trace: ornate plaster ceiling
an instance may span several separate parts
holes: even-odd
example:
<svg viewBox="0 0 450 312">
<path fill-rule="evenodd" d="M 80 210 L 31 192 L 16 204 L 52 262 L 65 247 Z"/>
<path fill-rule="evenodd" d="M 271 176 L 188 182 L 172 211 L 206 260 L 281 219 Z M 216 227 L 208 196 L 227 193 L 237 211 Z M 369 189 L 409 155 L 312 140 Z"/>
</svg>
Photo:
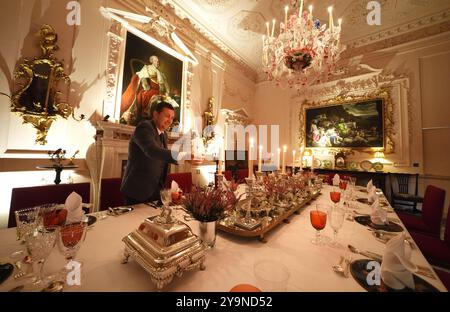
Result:
<svg viewBox="0 0 450 312">
<path fill-rule="evenodd" d="M 261 65 L 262 35 L 266 33 L 266 21 L 270 21 L 275 18 L 278 22 L 284 19 L 284 7 L 290 0 L 159 0 L 173 6 L 184 13 L 197 28 L 201 28 L 216 38 L 256 72 L 260 71 Z M 377 0 L 381 6 L 381 26 L 372 26 L 367 24 L 367 0 L 305 0 L 305 10 L 309 4 L 313 4 L 313 15 L 324 23 L 328 21 L 327 6 L 334 5 L 333 15 L 336 22 L 338 18 L 343 18 L 342 41 L 349 46 L 356 47 L 378 40 L 410 31 L 435 23 L 450 20 L 450 0 Z M 279 32 L 276 27 L 275 33 Z"/>
</svg>

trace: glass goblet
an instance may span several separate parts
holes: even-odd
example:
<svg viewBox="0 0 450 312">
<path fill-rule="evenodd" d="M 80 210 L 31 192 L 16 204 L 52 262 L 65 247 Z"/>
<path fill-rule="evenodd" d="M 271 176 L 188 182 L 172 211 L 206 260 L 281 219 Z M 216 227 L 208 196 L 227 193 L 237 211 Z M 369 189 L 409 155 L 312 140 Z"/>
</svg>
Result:
<svg viewBox="0 0 450 312">
<path fill-rule="evenodd" d="M 334 234 L 333 240 L 330 245 L 334 247 L 341 247 L 341 246 L 337 241 L 337 235 L 339 230 L 343 225 L 343 223 L 345 215 L 345 211 L 342 206 L 337 205 L 333 205 L 329 213 L 329 222 Z"/>
<path fill-rule="evenodd" d="M 60 227 L 58 238 L 58 246 L 60 251 L 68 262 L 74 259 L 81 245 L 84 240 L 86 235 L 87 223 L 85 222 L 75 222 L 77 223 L 72 223 Z"/>
<path fill-rule="evenodd" d="M 27 235 L 26 242 L 27 250 L 33 261 L 33 269 L 35 277 L 33 281 L 33 285 L 38 288 L 43 288 L 45 283 L 43 273 L 43 269 L 45 261 L 51 252 L 55 244 L 58 232 L 58 228 L 54 228 L 50 229 L 42 226 L 37 226 L 32 232 Z"/>
<path fill-rule="evenodd" d="M 42 218 L 43 224 L 45 228 L 53 228 L 58 226 L 62 226 L 65 224 L 68 212 L 64 207 L 64 205 L 56 204 L 48 204 L 39 206 L 39 214 Z"/>
<path fill-rule="evenodd" d="M 333 190 L 330 193 L 330 198 L 332 202 L 336 205 L 338 203 L 339 203 L 341 196 L 341 192 Z"/>
<path fill-rule="evenodd" d="M 17 231 L 16 235 L 17 239 L 24 243 L 27 236 L 35 229 L 38 222 L 39 212 L 39 207 L 30 207 L 32 208 L 27 208 L 15 211 L 16 226 L 16 231 Z"/>
<path fill-rule="evenodd" d="M 316 208 L 310 210 L 310 221 L 312 225 L 316 230 L 316 234 L 314 239 L 311 240 L 312 243 L 316 245 L 323 245 L 323 239 L 321 238 L 320 231 L 324 229 L 326 225 L 327 217 L 327 211 L 329 211 L 329 205 L 323 204 L 316 204 Z"/>
</svg>

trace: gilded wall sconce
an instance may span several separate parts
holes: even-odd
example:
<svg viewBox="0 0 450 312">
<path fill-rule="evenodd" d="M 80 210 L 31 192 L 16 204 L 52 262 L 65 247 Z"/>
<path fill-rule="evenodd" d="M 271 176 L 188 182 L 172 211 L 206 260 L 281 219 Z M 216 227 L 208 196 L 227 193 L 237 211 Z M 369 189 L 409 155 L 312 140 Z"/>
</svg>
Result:
<svg viewBox="0 0 450 312">
<path fill-rule="evenodd" d="M 47 142 L 46 137 L 53 121 L 59 116 L 66 119 L 71 115 L 74 119 L 78 120 L 85 119 L 82 114 L 80 119 L 76 119 L 74 115 L 74 108 L 67 103 L 60 100 L 61 92 L 57 90 L 57 85 L 61 81 L 69 85 L 70 79 L 64 72 L 64 65 L 62 61 L 57 60 L 54 56 L 54 52 L 58 50 L 57 39 L 57 35 L 51 26 L 44 24 L 39 31 L 40 41 L 40 47 L 42 51 L 42 55 L 31 60 L 24 58 L 23 62 L 18 65 L 18 68 L 14 74 L 14 79 L 20 79 L 19 86 L 19 90 L 12 95 L 11 100 L 11 111 L 19 114 L 22 118 L 24 123 L 30 123 L 37 131 L 36 143 L 44 146 Z"/>
</svg>

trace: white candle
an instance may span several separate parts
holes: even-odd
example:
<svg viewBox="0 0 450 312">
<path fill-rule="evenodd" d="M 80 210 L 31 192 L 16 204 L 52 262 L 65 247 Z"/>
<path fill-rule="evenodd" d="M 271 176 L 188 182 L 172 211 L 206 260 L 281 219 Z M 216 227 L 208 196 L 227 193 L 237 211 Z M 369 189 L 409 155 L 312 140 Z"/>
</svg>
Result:
<svg viewBox="0 0 450 312">
<path fill-rule="evenodd" d="M 312 21 L 312 12 L 313 6 L 311 5 L 309 5 L 309 17 Z"/>
<path fill-rule="evenodd" d="M 314 156 L 312 153 L 311 160 L 311 173 L 314 169 Z"/>
<path fill-rule="evenodd" d="M 303 7 L 303 0 L 301 0 L 300 4 L 299 17 L 303 16 L 302 15 Z"/>
<path fill-rule="evenodd" d="M 249 147 L 248 164 L 248 178 L 252 178 L 253 176 L 253 138 L 250 138 Z"/>
<path fill-rule="evenodd" d="M 270 37 L 269 28 L 269 22 L 266 22 L 267 33 L 267 37 Z"/>
<path fill-rule="evenodd" d="M 338 21 L 339 28 L 341 28 L 342 20 L 342 18 L 339 18 Z"/>
<path fill-rule="evenodd" d="M 280 156 L 281 150 L 279 147 L 277 150 L 278 154 L 277 152 L 277 170 L 280 170 Z"/>
<path fill-rule="evenodd" d="M 296 152 L 297 151 L 293 150 L 293 159 L 292 164 L 293 170 L 292 170 L 294 174 L 295 171 L 295 166 L 296 168 L 295 164 L 295 160 Z"/>
<path fill-rule="evenodd" d="M 258 158 L 259 156 L 258 163 L 258 172 L 261 172 L 262 170 L 262 149 L 263 149 L 262 145 L 259 145 L 259 153 Z"/>
<path fill-rule="evenodd" d="M 282 172 L 283 174 L 286 173 L 286 155 L 287 147 L 285 144 L 283 147 L 283 151 L 282 166 Z"/>
<path fill-rule="evenodd" d="M 299 168 L 300 166 L 300 171 L 302 171 L 303 159 L 304 148 L 303 145 L 300 149 L 300 164 Z"/>
<path fill-rule="evenodd" d="M 329 18 L 329 25 L 330 31 L 333 31 L 333 25 L 334 27 L 333 23 L 332 10 L 333 9 L 331 5 L 329 8 L 328 6 Z"/>
<path fill-rule="evenodd" d="M 287 20 L 288 6 L 285 6 L 285 29 L 287 26 Z"/>
<path fill-rule="evenodd" d="M 274 37 L 274 33 L 276 20 L 274 19 L 273 18 L 272 25 L 272 29 L 271 36 Z"/>
</svg>

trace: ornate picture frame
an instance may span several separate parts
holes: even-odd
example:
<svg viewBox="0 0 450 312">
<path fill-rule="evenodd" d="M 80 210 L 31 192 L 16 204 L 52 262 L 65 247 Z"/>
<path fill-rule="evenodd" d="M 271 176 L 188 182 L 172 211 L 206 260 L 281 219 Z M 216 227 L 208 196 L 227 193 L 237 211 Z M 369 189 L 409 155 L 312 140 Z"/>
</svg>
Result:
<svg viewBox="0 0 450 312">
<path fill-rule="evenodd" d="M 362 95 L 350 95 L 340 96 L 317 102 L 313 102 L 311 103 L 307 101 L 303 102 L 299 117 L 300 123 L 299 136 L 300 146 L 305 146 L 308 148 L 321 149 L 325 148 L 332 149 L 354 149 L 363 152 L 372 152 L 375 150 L 382 150 L 386 153 L 393 153 L 394 149 L 393 132 L 393 108 L 389 90 L 385 89 L 381 89 L 374 92 Z M 355 104 L 362 103 L 376 102 L 377 101 L 381 102 L 382 116 L 380 120 L 382 124 L 382 144 L 376 144 L 374 147 L 369 144 L 361 144 L 361 146 L 351 146 L 351 144 L 331 144 L 331 146 L 312 146 L 312 144 L 308 144 L 308 128 L 307 111 L 315 109 L 323 109 Z"/>
<path fill-rule="evenodd" d="M 163 43 L 158 46 L 141 37 L 127 29 L 125 37 L 126 38 L 120 75 L 120 82 L 118 90 L 118 100 L 119 119 L 121 123 L 127 124 L 135 126 L 142 117 L 151 117 L 152 105 L 162 100 L 171 103 L 175 109 L 175 116 L 171 132 L 182 132 L 184 110 L 186 101 L 185 96 L 186 85 L 187 79 L 186 74 L 187 62 L 176 54 L 172 53 L 172 49 L 168 47 L 164 49 Z"/>
</svg>

